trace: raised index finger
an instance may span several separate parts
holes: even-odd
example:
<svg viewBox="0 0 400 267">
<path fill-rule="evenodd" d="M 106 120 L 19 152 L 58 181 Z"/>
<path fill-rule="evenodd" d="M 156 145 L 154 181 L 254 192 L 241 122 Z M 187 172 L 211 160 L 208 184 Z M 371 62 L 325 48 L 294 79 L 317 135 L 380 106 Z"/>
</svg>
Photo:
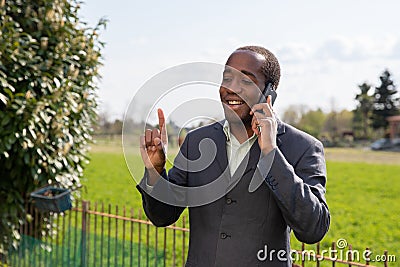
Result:
<svg viewBox="0 0 400 267">
<path fill-rule="evenodd" d="M 159 108 L 158 110 L 158 114 L 159 126 L 161 132 L 162 130 L 165 126 L 165 119 L 164 114 L 161 108 Z"/>
<path fill-rule="evenodd" d="M 165 121 L 165 117 L 163 112 L 161 108 L 159 108 L 158 111 L 159 124 L 159 128 L 161 133 L 161 140 L 165 146 L 168 142 L 167 131 L 166 132 Z"/>
</svg>

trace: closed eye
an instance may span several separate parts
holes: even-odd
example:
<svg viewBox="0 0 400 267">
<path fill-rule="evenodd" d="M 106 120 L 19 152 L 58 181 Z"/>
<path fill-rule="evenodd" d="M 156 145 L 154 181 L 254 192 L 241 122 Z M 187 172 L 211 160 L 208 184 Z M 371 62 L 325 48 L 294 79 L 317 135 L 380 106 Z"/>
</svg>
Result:
<svg viewBox="0 0 400 267">
<path fill-rule="evenodd" d="M 223 82 L 231 82 L 232 80 L 232 78 L 230 77 L 223 77 Z"/>
<path fill-rule="evenodd" d="M 246 79 L 242 79 L 242 83 L 246 85 L 250 85 L 253 84 L 253 81 Z"/>
</svg>

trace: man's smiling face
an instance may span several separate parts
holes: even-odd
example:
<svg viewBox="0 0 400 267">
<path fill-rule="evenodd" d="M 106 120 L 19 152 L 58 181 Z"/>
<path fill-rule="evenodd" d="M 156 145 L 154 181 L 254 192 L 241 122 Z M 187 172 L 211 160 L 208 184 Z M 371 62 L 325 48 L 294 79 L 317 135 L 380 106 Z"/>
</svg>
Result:
<svg viewBox="0 0 400 267">
<path fill-rule="evenodd" d="M 252 106 L 257 103 L 260 98 L 261 94 L 260 90 L 264 90 L 266 82 L 262 69 L 265 59 L 262 55 L 251 51 L 243 50 L 237 50 L 228 59 L 223 75 L 223 80 L 220 89 L 220 97 L 224 110 L 226 119 L 231 123 L 243 123 L 246 128 L 251 126 L 251 122 L 252 116 L 249 114 Z"/>
</svg>

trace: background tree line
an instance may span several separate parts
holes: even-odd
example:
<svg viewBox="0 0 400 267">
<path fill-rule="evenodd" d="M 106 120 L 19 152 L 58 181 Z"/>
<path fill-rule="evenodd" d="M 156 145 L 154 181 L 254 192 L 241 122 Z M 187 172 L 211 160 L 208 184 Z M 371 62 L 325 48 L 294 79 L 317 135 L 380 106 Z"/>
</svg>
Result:
<svg viewBox="0 0 400 267">
<path fill-rule="evenodd" d="M 374 87 L 372 84 L 365 82 L 358 86 L 358 91 L 355 96 L 356 106 L 354 110 L 343 110 L 339 111 L 335 110 L 334 103 L 332 103 L 332 107 L 330 112 L 325 112 L 320 109 L 310 109 L 305 105 L 293 105 L 286 109 L 282 119 L 286 122 L 295 126 L 324 141 L 328 144 L 335 145 L 342 145 L 348 143 L 353 143 L 352 140 L 370 140 L 388 136 L 388 117 L 400 114 L 400 104 L 399 95 L 389 70 L 384 70 L 380 77 L 380 85 Z"/>
<path fill-rule="evenodd" d="M 336 146 L 354 144 L 353 141 L 368 141 L 384 137 L 388 135 L 388 126 L 387 117 L 400 114 L 400 104 L 399 95 L 389 70 L 384 70 L 380 77 L 380 85 L 376 86 L 366 82 L 359 85 L 354 99 L 356 103 L 355 109 L 351 110 L 337 110 L 335 106 L 335 99 L 332 99 L 330 112 L 323 111 L 321 108 L 313 109 L 304 104 L 294 105 L 289 106 L 283 113 L 282 120 L 322 140 L 328 145 Z M 106 112 L 98 114 L 98 123 L 95 129 L 95 133 L 99 135 L 121 135 L 123 124 L 122 119 L 111 120 Z"/>
</svg>

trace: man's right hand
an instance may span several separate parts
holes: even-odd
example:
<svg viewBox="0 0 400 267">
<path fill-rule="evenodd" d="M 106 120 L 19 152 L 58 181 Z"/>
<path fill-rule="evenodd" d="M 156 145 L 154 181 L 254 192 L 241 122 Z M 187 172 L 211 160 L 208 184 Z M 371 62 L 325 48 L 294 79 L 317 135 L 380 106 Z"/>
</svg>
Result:
<svg viewBox="0 0 400 267">
<path fill-rule="evenodd" d="M 166 160 L 166 149 L 168 141 L 165 123 L 165 118 L 162 109 L 158 109 L 159 129 L 146 129 L 145 135 L 140 136 L 140 150 L 142 159 L 146 168 L 149 172 L 149 176 L 150 176 L 148 181 L 149 185 L 153 185 L 158 179 L 165 166 Z"/>
</svg>

